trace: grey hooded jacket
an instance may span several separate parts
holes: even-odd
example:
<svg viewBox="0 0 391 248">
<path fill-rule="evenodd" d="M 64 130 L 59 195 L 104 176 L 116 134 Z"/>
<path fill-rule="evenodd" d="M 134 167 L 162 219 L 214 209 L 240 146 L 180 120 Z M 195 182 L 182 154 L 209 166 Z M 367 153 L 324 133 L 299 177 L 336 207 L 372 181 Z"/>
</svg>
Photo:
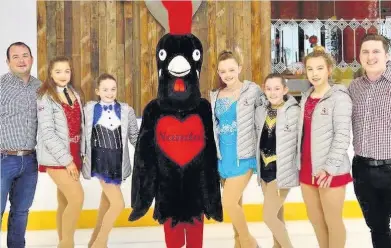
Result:
<svg viewBox="0 0 391 248">
<path fill-rule="evenodd" d="M 276 154 L 277 158 L 276 162 L 277 168 L 277 188 L 291 188 L 299 185 L 299 177 L 298 173 L 299 171 L 296 164 L 297 140 L 297 124 L 300 112 L 300 108 L 298 103 L 294 97 L 288 95 L 288 99 L 282 107 L 277 112 L 276 131 Z M 257 107 L 255 114 L 255 125 L 257 137 L 256 149 L 258 182 L 260 185 L 261 178 L 260 161 L 261 157 L 260 152 L 260 145 L 262 132 L 267 116 L 267 104 Z"/>
<path fill-rule="evenodd" d="M 255 83 L 250 81 L 244 80 L 243 84 L 238 101 L 236 110 L 237 114 L 237 145 L 238 159 L 243 159 L 248 158 L 255 157 L 255 147 L 256 139 L 254 127 L 254 118 L 255 108 L 265 103 L 265 99 L 264 95 L 259 86 Z M 219 159 L 222 159 L 219 147 L 219 140 L 217 120 L 215 113 L 215 109 L 216 101 L 220 90 L 210 92 L 210 96 L 213 118 L 213 125 L 214 133 L 217 149 L 217 154 Z"/>
<path fill-rule="evenodd" d="M 42 98 L 37 100 L 38 120 L 37 145 L 37 158 L 38 164 L 48 166 L 67 166 L 74 160 L 70 152 L 70 142 L 68 124 L 62 105 L 55 101 L 49 95 L 45 94 Z M 73 90 L 74 93 L 79 103 L 83 121 L 84 117 L 81 103 L 79 95 Z M 81 140 L 82 137 L 75 137 L 75 139 Z M 81 122 L 81 128 L 83 128 L 83 124 Z"/>
<path fill-rule="evenodd" d="M 352 102 L 346 87 L 342 85 L 331 85 L 331 88 L 319 101 L 312 114 L 311 131 L 311 145 L 312 171 L 314 177 L 320 170 L 324 170 L 328 173 L 333 176 L 349 173 L 351 169 L 351 164 L 347 152 L 351 139 L 351 126 Z M 298 124 L 298 149 L 297 164 L 300 169 L 301 161 L 301 149 L 303 133 L 303 129 L 304 111 L 306 102 L 313 90 L 312 86 L 307 92 L 302 95 L 301 104 L 301 112 Z"/>
</svg>

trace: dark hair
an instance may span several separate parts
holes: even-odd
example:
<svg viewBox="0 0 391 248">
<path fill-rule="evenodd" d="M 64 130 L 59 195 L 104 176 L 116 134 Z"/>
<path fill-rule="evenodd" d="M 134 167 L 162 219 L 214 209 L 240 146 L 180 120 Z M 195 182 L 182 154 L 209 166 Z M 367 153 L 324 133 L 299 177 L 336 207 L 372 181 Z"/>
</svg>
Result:
<svg viewBox="0 0 391 248">
<path fill-rule="evenodd" d="M 71 61 L 68 57 L 63 56 L 59 56 L 51 60 L 49 64 L 47 73 L 48 73 L 46 80 L 44 81 L 39 90 L 38 93 L 40 99 L 43 95 L 47 94 L 53 98 L 55 102 L 61 103 L 61 101 L 58 96 L 56 86 L 56 84 L 51 76 L 51 73 L 55 64 L 59 62 L 66 62 L 69 64 L 71 71 L 71 75 L 70 82 L 67 84 L 69 85 L 78 93 L 81 100 L 81 104 L 84 104 L 84 95 L 82 91 L 78 86 L 74 84 L 73 79 L 73 69 Z"/>
<path fill-rule="evenodd" d="M 7 60 L 10 60 L 10 51 L 11 47 L 16 46 L 22 46 L 26 47 L 29 51 L 31 58 L 32 56 L 32 55 L 30 47 L 26 44 L 22 42 L 15 42 L 13 43 L 8 47 L 6 52 Z"/>
<path fill-rule="evenodd" d="M 117 82 L 117 81 L 114 76 L 108 73 L 104 73 L 100 75 L 96 80 L 96 88 L 98 88 L 101 82 L 101 81 L 105 80 L 110 79 L 116 82 Z"/>
<path fill-rule="evenodd" d="M 281 84 L 285 87 L 287 87 L 287 85 L 285 77 L 281 74 L 276 73 L 272 73 L 270 74 L 266 77 L 264 81 L 264 85 L 265 85 L 267 80 L 270 79 L 275 78 L 279 78 L 281 80 Z"/>
<path fill-rule="evenodd" d="M 285 78 L 282 74 L 275 73 L 271 73 L 265 78 L 263 87 L 265 87 L 266 81 L 269 79 L 277 78 L 280 79 L 281 83 L 285 89 L 286 86 L 287 88 L 287 82 Z M 286 93 L 283 97 L 283 100 L 286 101 L 288 100 L 288 97 Z"/>
<path fill-rule="evenodd" d="M 386 53 L 388 53 L 390 48 L 390 40 L 384 36 L 379 34 L 373 33 L 367 33 L 362 39 L 360 45 L 360 49 L 361 51 L 362 44 L 367 41 L 381 41 L 383 45 L 383 47 Z"/>
</svg>

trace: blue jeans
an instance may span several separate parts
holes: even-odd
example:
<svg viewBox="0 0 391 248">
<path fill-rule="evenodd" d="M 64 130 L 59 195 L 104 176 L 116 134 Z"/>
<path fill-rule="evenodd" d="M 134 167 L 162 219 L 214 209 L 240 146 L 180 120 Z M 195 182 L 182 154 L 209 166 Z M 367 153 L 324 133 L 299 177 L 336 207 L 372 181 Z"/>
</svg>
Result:
<svg viewBox="0 0 391 248">
<path fill-rule="evenodd" d="M 29 209 L 32 205 L 35 193 L 38 176 L 38 167 L 35 153 L 24 156 L 17 156 L 1 154 L 1 199 L 1 212 L 0 227 L 4 211 L 5 211 L 8 193 L 9 194 L 10 206 L 10 211 L 8 219 L 7 244 L 7 247 L 18 248 L 25 248 L 25 235 L 28 217 Z"/>
</svg>

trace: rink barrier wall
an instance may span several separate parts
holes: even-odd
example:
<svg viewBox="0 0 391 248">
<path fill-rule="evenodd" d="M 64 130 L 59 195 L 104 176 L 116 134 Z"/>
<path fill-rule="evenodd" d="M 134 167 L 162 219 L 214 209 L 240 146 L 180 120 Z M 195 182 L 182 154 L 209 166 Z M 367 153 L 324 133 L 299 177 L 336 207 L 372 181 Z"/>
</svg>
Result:
<svg viewBox="0 0 391 248">
<path fill-rule="evenodd" d="M 28 222 L 27 230 L 51 230 L 56 229 L 56 211 L 34 211 L 30 212 Z M 153 218 L 153 208 L 145 216 L 136 222 L 129 222 L 128 217 L 131 209 L 125 209 L 117 219 L 115 223 L 115 227 L 131 227 L 154 226 L 160 225 Z M 289 202 L 284 204 L 285 208 L 285 220 L 289 221 L 302 220 L 308 220 L 305 205 L 301 202 Z M 80 218 L 78 222 L 78 229 L 83 229 L 92 228 L 95 226 L 97 215 L 97 209 L 90 210 L 83 210 Z M 246 218 L 249 222 L 259 222 L 263 221 L 262 216 L 262 204 L 245 204 L 244 207 Z M 362 213 L 357 201 L 345 201 L 344 205 L 343 216 L 345 219 L 358 218 L 362 218 Z M 8 213 L 5 212 L 2 225 L 2 231 L 6 231 L 7 227 Z M 224 223 L 230 223 L 231 221 L 227 215 L 224 215 Z M 207 220 L 204 222 L 210 224 L 216 222 L 212 220 Z"/>
</svg>

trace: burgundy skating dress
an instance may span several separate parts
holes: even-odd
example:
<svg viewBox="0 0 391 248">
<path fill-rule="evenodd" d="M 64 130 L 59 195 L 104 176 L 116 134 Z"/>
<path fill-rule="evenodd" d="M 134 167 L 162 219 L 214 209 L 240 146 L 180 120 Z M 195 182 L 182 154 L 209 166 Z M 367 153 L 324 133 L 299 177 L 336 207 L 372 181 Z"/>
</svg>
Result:
<svg viewBox="0 0 391 248">
<path fill-rule="evenodd" d="M 313 177 L 312 174 L 311 149 L 311 132 L 312 114 L 316 106 L 320 99 L 314 98 L 309 97 L 306 102 L 305 107 L 304 118 L 303 137 L 301 157 L 300 183 L 306 184 L 311 186 L 318 187 L 317 180 L 318 178 Z M 350 173 L 341 175 L 334 176 L 331 181 L 330 187 L 336 187 L 343 186 L 353 181 Z"/>
<path fill-rule="evenodd" d="M 80 106 L 77 100 L 75 100 L 73 106 L 71 106 L 65 103 L 61 104 L 65 114 L 67 121 L 69 132 L 70 148 L 70 152 L 73 157 L 73 161 L 77 167 L 80 172 L 82 164 L 80 153 L 81 126 L 81 113 Z M 65 166 L 49 166 L 39 165 L 39 172 L 46 172 L 46 169 L 66 169 Z"/>
</svg>

